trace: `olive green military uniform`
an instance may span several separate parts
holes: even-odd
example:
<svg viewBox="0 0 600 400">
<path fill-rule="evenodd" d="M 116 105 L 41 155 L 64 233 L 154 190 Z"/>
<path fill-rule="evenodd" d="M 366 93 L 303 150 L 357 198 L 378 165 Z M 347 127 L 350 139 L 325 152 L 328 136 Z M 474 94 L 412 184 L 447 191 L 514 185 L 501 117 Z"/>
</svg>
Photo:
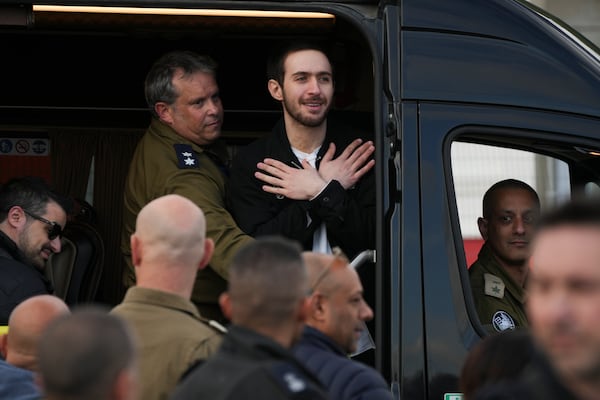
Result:
<svg viewBox="0 0 600 400">
<path fill-rule="evenodd" d="M 147 203 L 161 196 L 169 194 L 179 194 L 191 200 L 201 208 L 206 216 L 207 236 L 215 241 L 215 250 L 208 268 L 199 271 L 192 296 L 192 301 L 196 304 L 203 316 L 213 319 L 222 320 L 217 298 L 226 288 L 227 268 L 233 256 L 239 248 L 253 239 L 242 232 L 237 226 L 230 214 L 225 208 L 225 175 L 219 164 L 225 164 L 228 159 L 226 146 L 220 141 L 208 147 L 201 147 L 180 136 L 167 125 L 154 118 L 150 126 L 138 144 L 131 163 L 124 190 L 123 228 L 121 246 L 128 267 L 124 274 L 124 282 L 127 287 L 135 283 L 134 269 L 131 262 L 130 237 L 134 231 L 137 214 Z"/>
<path fill-rule="evenodd" d="M 524 289 L 514 281 L 502 267 L 497 262 L 488 246 L 484 244 L 478 255 L 478 259 L 472 265 L 469 270 L 470 282 L 476 308 L 481 324 L 491 332 L 526 327 L 528 324 L 524 308 Z"/>
<path fill-rule="evenodd" d="M 194 304 L 188 300 L 175 294 L 148 288 L 134 286 L 128 290 L 122 303 L 116 306 L 111 312 L 125 319 L 131 326 L 135 335 L 139 357 L 140 399 L 149 400 L 166 400 L 179 381 L 184 372 L 201 360 L 205 360 L 216 353 L 221 343 L 225 330 L 200 315 Z"/>
</svg>

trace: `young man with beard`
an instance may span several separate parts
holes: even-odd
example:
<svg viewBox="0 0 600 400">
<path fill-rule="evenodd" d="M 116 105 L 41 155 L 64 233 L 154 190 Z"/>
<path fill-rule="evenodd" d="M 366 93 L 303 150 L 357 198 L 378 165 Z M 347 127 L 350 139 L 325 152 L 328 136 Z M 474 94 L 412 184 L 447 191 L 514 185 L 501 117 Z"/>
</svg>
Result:
<svg viewBox="0 0 600 400">
<path fill-rule="evenodd" d="M 375 231 L 375 191 L 372 170 L 375 161 L 370 158 L 374 150 L 373 143 L 360 138 L 353 128 L 327 118 L 334 96 L 334 75 L 330 59 L 322 48 L 310 43 L 292 43 L 269 60 L 268 73 L 268 89 L 272 97 L 282 105 L 283 117 L 268 136 L 260 139 L 240 150 L 233 161 L 228 189 L 228 204 L 240 228 L 251 236 L 278 234 L 299 241 L 305 250 L 330 253 L 332 247 L 339 246 L 348 256 L 353 257 L 363 250 L 374 247 Z"/>
<path fill-rule="evenodd" d="M 485 194 L 483 200 L 483 217 L 478 218 L 478 227 L 485 242 L 476 261 L 469 269 L 470 281 L 476 308 L 481 322 L 489 331 L 493 332 L 525 327 L 528 325 L 524 307 L 525 301 L 524 285 L 528 274 L 528 264 L 530 253 L 530 243 L 533 238 L 540 211 L 540 200 L 535 190 L 525 183 L 514 179 L 507 179 L 492 185 Z"/>
<path fill-rule="evenodd" d="M 50 281 L 44 276 L 44 269 L 50 255 L 61 251 L 61 235 L 66 223 L 71 206 L 68 200 L 52 190 L 42 178 L 25 177 L 11 180 L 0 187 L 0 325 L 7 325 L 10 313 L 21 301 L 36 295 L 53 293 L 53 288 Z"/>
</svg>

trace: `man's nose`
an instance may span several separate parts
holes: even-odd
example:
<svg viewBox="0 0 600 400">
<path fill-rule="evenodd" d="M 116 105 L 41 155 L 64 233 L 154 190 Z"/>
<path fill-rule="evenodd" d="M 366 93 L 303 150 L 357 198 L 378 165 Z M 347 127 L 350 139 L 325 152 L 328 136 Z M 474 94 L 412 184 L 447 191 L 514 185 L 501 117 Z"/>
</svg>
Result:
<svg viewBox="0 0 600 400">
<path fill-rule="evenodd" d="M 317 77 L 313 77 L 309 79 L 309 93 L 313 94 L 317 94 L 321 92 L 320 85 L 318 81 Z"/>
<path fill-rule="evenodd" d="M 209 99 L 208 104 L 208 108 L 207 112 L 212 115 L 215 114 L 217 114 L 220 107 L 220 103 L 219 102 L 214 100 L 215 99 Z"/>
<path fill-rule="evenodd" d="M 361 320 L 365 321 L 369 321 L 373 319 L 373 312 L 371 308 L 367 303 L 363 301 L 363 306 L 361 310 Z"/>
<path fill-rule="evenodd" d="M 524 221 L 522 217 L 516 217 L 514 221 L 513 228 L 516 234 L 524 234 L 525 232 L 525 225 Z"/>
<path fill-rule="evenodd" d="M 547 310 L 546 317 L 553 321 L 554 324 L 563 325 L 572 323 L 571 316 L 571 302 L 568 294 L 566 290 L 555 290 L 551 296 L 549 296 L 545 305 Z"/>
<path fill-rule="evenodd" d="M 62 247 L 61 237 L 59 236 L 50 241 L 50 244 L 51 248 L 54 253 L 58 253 L 61 251 Z"/>
</svg>

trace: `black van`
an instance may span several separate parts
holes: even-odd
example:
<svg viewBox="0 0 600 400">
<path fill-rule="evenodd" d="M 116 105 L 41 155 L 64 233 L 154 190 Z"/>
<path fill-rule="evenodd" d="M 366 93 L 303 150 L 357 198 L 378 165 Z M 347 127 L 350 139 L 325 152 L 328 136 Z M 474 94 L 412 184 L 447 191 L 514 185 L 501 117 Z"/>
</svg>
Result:
<svg viewBox="0 0 600 400">
<path fill-rule="evenodd" d="M 269 131 L 280 112 L 266 90 L 265 61 L 271 48 L 292 38 L 307 37 L 326 41 L 333 49 L 337 74 L 335 110 L 373 133 L 376 146 L 377 245 L 374 259 L 361 267 L 375 269 L 375 279 L 365 284 L 377 317 L 370 327 L 377 346 L 370 362 L 384 375 L 397 398 L 458 400 L 457 378 L 466 353 L 485 333 L 474 311 L 467 270 L 479 237 L 474 227 L 483 192 L 496 178 L 507 177 L 522 179 L 536 187 L 544 206 L 551 206 L 577 193 L 598 191 L 600 168 L 600 57 L 595 47 L 555 18 L 521 0 L 362 0 L 342 1 L 77 0 L 7 1 L 0 3 L 0 77 L 0 180 L 23 173 L 47 176 L 60 190 L 93 203 L 105 248 L 104 270 L 95 300 L 115 305 L 125 292 L 121 284 L 122 259 L 119 246 L 123 181 L 134 146 L 150 121 L 143 97 L 143 79 L 152 62 L 169 49 L 188 49 L 211 55 L 219 64 L 219 83 L 225 108 L 224 135 L 233 151 Z"/>
</svg>

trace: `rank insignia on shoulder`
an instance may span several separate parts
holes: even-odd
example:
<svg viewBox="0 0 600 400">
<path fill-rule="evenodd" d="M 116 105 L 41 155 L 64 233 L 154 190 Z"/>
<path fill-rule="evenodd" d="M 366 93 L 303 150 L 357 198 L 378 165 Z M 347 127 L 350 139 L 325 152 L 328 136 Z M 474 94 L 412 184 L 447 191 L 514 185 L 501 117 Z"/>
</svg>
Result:
<svg viewBox="0 0 600 400">
<path fill-rule="evenodd" d="M 505 285 L 503 281 L 498 277 L 492 274 L 484 273 L 484 284 L 485 282 L 484 291 L 486 295 L 502 299 L 504 296 Z"/>
<path fill-rule="evenodd" d="M 173 144 L 178 160 L 178 165 L 179 169 L 190 169 L 199 168 L 198 160 L 194 151 L 193 150 L 191 145 L 185 144 Z"/>
</svg>

